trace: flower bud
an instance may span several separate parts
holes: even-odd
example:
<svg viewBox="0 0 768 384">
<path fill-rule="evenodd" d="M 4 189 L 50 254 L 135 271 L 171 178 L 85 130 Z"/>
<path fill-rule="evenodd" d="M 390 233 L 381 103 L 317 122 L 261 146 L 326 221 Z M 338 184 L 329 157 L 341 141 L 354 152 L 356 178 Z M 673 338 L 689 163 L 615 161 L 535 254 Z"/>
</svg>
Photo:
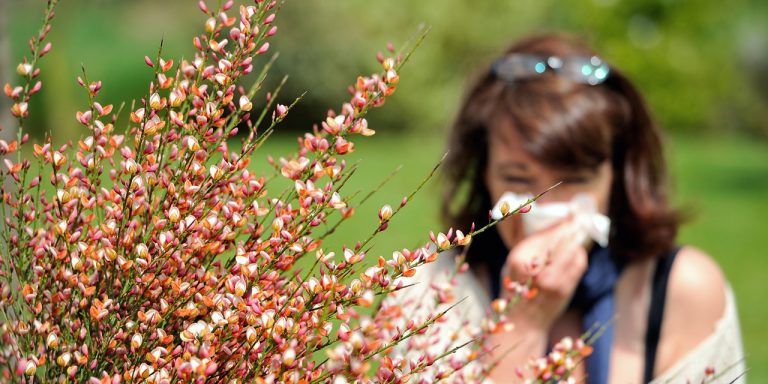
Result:
<svg viewBox="0 0 768 384">
<path fill-rule="evenodd" d="M 28 113 L 28 103 L 24 102 L 20 102 L 22 103 L 15 103 L 11 108 L 11 112 L 13 116 L 18 117 L 26 117 Z"/>
<path fill-rule="evenodd" d="M 140 347 L 142 345 L 143 341 L 143 336 L 137 333 L 132 336 L 131 340 L 130 345 L 132 349 L 136 349 Z"/>
<path fill-rule="evenodd" d="M 229 60 L 225 59 L 220 59 L 218 63 L 218 67 L 220 71 L 225 72 L 231 69 L 232 68 L 232 64 Z"/>
<path fill-rule="evenodd" d="M 153 369 L 145 363 L 143 363 L 139 366 L 138 375 L 143 379 L 147 379 L 150 375 Z"/>
<path fill-rule="evenodd" d="M 352 346 L 355 350 L 359 350 L 363 348 L 364 342 L 363 336 L 358 332 L 354 332 L 350 335 L 350 339 L 349 341 Z"/>
<path fill-rule="evenodd" d="M 278 232 L 282 230 L 284 225 L 284 223 L 282 219 L 278 217 L 279 218 L 275 218 L 272 223 L 272 229 L 275 231 L 273 232 Z"/>
<path fill-rule="evenodd" d="M 66 156 L 61 153 L 57 151 L 53 154 L 52 158 L 54 165 L 58 167 L 61 167 L 67 160 Z"/>
<path fill-rule="evenodd" d="M 294 349 L 292 348 L 288 348 L 283 354 L 283 359 L 282 357 L 283 364 L 287 366 L 291 366 L 294 362 L 296 357 L 296 353 Z"/>
<path fill-rule="evenodd" d="M 359 297 L 357 301 L 358 305 L 362 306 L 363 307 L 368 307 L 372 305 L 374 301 L 374 295 L 373 291 L 369 289 L 370 290 L 367 290 Z"/>
<path fill-rule="evenodd" d="M 132 159 L 127 159 L 125 162 L 124 170 L 125 168 L 126 173 L 131 174 L 135 173 L 138 169 L 138 164 Z"/>
<path fill-rule="evenodd" d="M 393 58 L 386 58 L 382 63 L 383 66 L 386 71 L 388 71 L 392 70 L 395 66 L 395 62 Z"/>
<path fill-rule="evenodd" d="M 217 41 L 213 39 L 211 39 L 209 43 L 209 46 L 213 51 L 217 52 L 221 52 L 228 43 L 228 39 L 224 39 L 220 41 Z"/>
<path fill-rule="evenodd" d="M 21 76 L 28 76 L 31 72 L 32 74 L 33 67 L 31 63 L 19 63 L 17 67 L 17 73 Z"/>
<path fill-rule="evenodd" d="M 494 300 L 491 304 L 492 308 L 496 314 L 503 314 L 507 307 L 508 303 L 506 299 L 501 298 Z"/>
<path fill-rule="evenodd" d="M 221 85 L 225 85 L 229 82 L 229 78 L 226 74 L 220 73 L 218 73 L 214 75 L 214 77 L 215 81 Z"/>
<path fill-rule="evenodd" d="M 232 28 L 229 33 L 229 37 L 234 41 L 238 41 L 240 38 L 242 34 L 240 29 L 238 28 Z"/>
<path fill-rule="evenodd" d="M 169 87 L 172 83 L 173 82 L 173 78 L 168 78 L 166 74 L 164 73 L 159 73 L 157 76 L 158 83 L 158 87 L 161 89 L 165 89 Z M 164 107 L 165 103 L 163 103 Z"/>
<path fill-rule="evenodd" d="M 257 55 L 262 54 L 268 51 L 269 47 L 269 42 L 265 42 L 256 52 L 255 54 Z"/>
<path fill-rule="evenodd" d="M 355 253 L 352 249 L 344 247 L 343 251 L 344 257 L 346 262 L 350 264 L 354 264 L 360 261 L 364 258 L 364 253 Z"/>
<path fill-rule="evenodd" d="M 145 123 L 143 127 L 144 134 L 151 136 L 156 134 L 160 129 L 164 127 L 165 122 L 161 120 L 159 116 L 155 115 Z"/>
<path fill-rule="evenodd" d="M 180 219 L 180 212 L 178 208 L 174 206 L 170 208 L 168 212 L 168 216 L 169 220 L 173 223 L 177 223 Z"/>
<path fill-rule="evenodd" d="M 61 367 L 65 367 L 69 365 L 72 356 L 70 352 L 66 352 L 57 357 L 56 361 L 57 365 Z"/>
<path fill-rule="evenodd" d="M 87 126 L 91 120 L 92 118 L 92 112 L 90 111 L 82 112 L 78 111 L 77 113 L 76 111 L 76 119 L 82 124 Z"/>
<path fill-rule="evenodd" d="M 46 341 L 46 345 L 50 348 L 54 349 L 58 348 L 59 344 L 59 340 L 58 336 L 54 333 L 51 333 L 47 336 Z"/>
<path fill-rule="evenodd" d="M 399 77 L 395 70 L 391 69 L 386 72 L 386 73 L 384 77 L 385 82 L 386 82 L 392 85 L 396 85 L 399 81 Z"/>
<path fill-rule="evenodd" d="M 470 244 L 472 240 L 472 238 L 471 234 L 464 235 L 462 231 L 458 230 L 456 232 L 456 242 L 458 245 L 465 246 Z"/>
<path fill-rule="evenodd" d="M 207 13 L 209 12 L 209 10 L 204 0 L 200 0 L 198 3 L 198 6 L 202 12 Z"/>
<path fill-rule="evenodd" d="M 210 34 L 211 32 L 212 34 L 215 29 L 216 25 L 216 21 L 215 18 L 211 17 L 205 23 L 205 31 Z"/>
<path fill-rule="evenodd" d="M 211 165 L 209 169 L 210 176 L 215 180 L 219 179 L 223 176 L 224 172 L 221 168 L 215 165 Z"/>
<path fill-rule="evenodd" d="M 109 248 L 104 251 L 106 256 L 107 260 L 112 261 L 114 261 L 117 257 L 117 253 L 113 248 Z"/>
<path fill-rule="evenodd" d="M 393 210 L 391 206 L 387 204 L 388 205 L 385 205 L 380 209 L 378 214 L 381 221 L 388 221 L 391 217 L 393 213 Z"/>
<path fill-rule="evenodd" d="M 439 233 L 437 237 L 436 242 L 439 248 L 442 249 L 446 249 L 450 247 L 450 242 L 445 234 L 441 233 Z"/>
<path fill-rule="evenodd" d="M 175 107 L 179 107 L 183 102 L 185 98 L 182 92 L 178 90 L 174 89 L 170 93 L 169 97 L 170 105 L 175 108 Z"/>
<path fill-rule="evenodd" d="M 56 194 L 58 201 L 64 204 L 68 203 L 71 199 L 70 193 L 64 190 L 60 189 L 58 190 L 57 190 Z"/>
<path fill-rule="evenodd" d="M 246 95 L 244 95 L 240 97 L 239 101 L 239 105 L 241 110 L 247 112 L 251 110 L 253 105 L 252 104 L 252 103 Z"/>
<path fill-rule="evenodd" d="M 40 50 L 39 57 L 41 58 L 49 52 L 52 46 L 52 44 L 53 43 L 49 42 Z"/>
<path fill-rule="evenodd" d="M 247 288 L 246 282 L 241 279 L 239 279 L 235 282 L 234 287 L 234 293 L 238 296 L 242 297 L 244 294 Z"/>
<path fill-rule="evenodd" d="M 257 341 L 258 339 L 258 332 L 252 327 L 248 327 L 246 330 L 246 340 L 251 344 Z"/>
<path fill-rule="evenodd" d="M 140 108 L 134 112 L 131 112 L 131 116 L 130 114 L 131 120 L 135 123 L 140 123 L 143 119 L 145 114 L 145 110 L 144 108 Z"/>
<path fill-rule="evenodd" d="M 164 72 L 169 70 L 173 65 L 173 60 L 169 60 L 167 61 L 161 58 L 159 60 L 160 67 Z"/>
<path fill-rule="evenodd" d="M 150 107 L 153 109 L 160 109 L 162 106 L 161 99 L 158 93 L 153 93 L 150 97 Z"/>
<path fill-rule="evenodd" d="M 502 215 L 506 215 L 509 213 L 510 207 L 509 203 L 506 201 L 504 201 L 501 206 L 500 209 L 500 213 L 501 211 Z"/>
<path fill-rule="evenodd" d="M 276 115 L 278 118 L 282 118 L 286 115 L 288 110 L 286 106 L 281 104 L 277 104 L 276 109 Z"/>
<path fill-rule="evenodd" d="M 30 89 L 29 94 L 30 95 L 37 93 L 41 88 L 42 87 L 42 83 L 41 81 L 37 81 L 34 86 Z"/>
<path fill-rule="evenodd" d="M 25 365 L 24 372 L 27 376 L 34 376 L 36 372 L 37 368 L 37 363 L 31 360 L 28 360 Z"/>
<path fill-rule="evenodd" d="M 195 152 L 200 149 L 200 146 L 196 138 L 192 136 L 188 136 L 187 138 L 186 145 L 188 150 Z"/>
<path fill-rule="evenodd" d="M 68 226 L 67 222 L 66 220 L 62 220 L 55 226 L 55 230 L 57 234 L 62 235 L 65 233 Z"/>
</svg>

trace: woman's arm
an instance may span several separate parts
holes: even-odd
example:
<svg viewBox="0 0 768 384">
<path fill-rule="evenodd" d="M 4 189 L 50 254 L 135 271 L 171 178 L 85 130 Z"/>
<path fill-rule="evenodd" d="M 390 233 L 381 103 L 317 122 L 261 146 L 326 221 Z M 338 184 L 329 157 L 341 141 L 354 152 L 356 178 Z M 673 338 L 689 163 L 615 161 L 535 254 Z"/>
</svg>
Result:
<svg viewBox="0 0 768 384">
<path fill-rule="evenodd" d="M 496 348 L 493 354 L 493 358 L 500 358 L 497 365 L 491 372 L 490 377 L 495 383 L 518 382 L 523 378 L 527 378 L 532 374 L 526 370 L 526 365 L 531 357 L 536 357 L 543 356 L 546 351 L 546 345 L 548 338 L 548 331 L 536 326 L 518 323 L 512 331 L 506 332 L 501 332 L 492 336 L 491 342 Z"/>
</svg>

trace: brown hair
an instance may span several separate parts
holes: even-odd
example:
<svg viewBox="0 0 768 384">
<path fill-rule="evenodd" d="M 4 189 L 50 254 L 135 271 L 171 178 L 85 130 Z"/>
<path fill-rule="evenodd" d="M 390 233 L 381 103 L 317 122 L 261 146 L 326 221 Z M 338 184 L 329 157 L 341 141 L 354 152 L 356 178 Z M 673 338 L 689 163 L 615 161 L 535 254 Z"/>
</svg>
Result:
<svg viewBox="0 0 768 384">
<path fill-rule="evenodd" d="M 451 130 L 448 145 L 448 156 L 442 168 L 447 187 L 442 202 L 443 219 L 451 226 L 467 230 L 473 222 L 479 225 L 487 223 L 492 203 L 484 181 L 484 172 L 488 162 L 488 138 L 492 119 L 507 118 L 516 129 L 528 154 L 552 167 L 594 167 L 610 158 L 614 175 L 609 206 L 609 215 L 612 221 L 610 247 L 615 254 L 625 258 L 635 258 L 659 255 L 673 246 L 681 217 L 669 205 L 667 197 L 666 173 L 660 134 L 641 95 L 626 77 L 612 66 L 605 82 L 595 85 L 584 84 L 570 80 L 550 71 L 531 77 L 509 81 L 496 77 L 489 65 L 470 86 Z M 594 56 L 594 52 L 574 38 L 558 35 L 531 36 L 512 45 L 504 54 L 523 53 L 545 57 Z M 488 262 L 503 244 L 494 229 L 477 237 L 469 251 L 468 260 L 472 264 Z"/>
</svg>

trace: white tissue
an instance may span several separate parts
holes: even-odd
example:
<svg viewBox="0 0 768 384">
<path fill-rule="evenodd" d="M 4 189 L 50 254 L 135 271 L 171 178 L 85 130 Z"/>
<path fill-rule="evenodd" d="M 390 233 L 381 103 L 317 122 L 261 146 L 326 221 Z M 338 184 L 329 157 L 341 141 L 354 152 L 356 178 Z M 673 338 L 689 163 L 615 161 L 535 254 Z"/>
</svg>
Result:
<svg viewBox="0 0 768 384">
<path fill-rule="evenodd" d="M 554 224 L 572 214 L 585 239 L 590 238 L 603 247 L 607 246 L 610 228 L 610 219 L 597 211 L 597 206 L 593 198 L 589 194 L 581 193 L 574 196 L 570 201 L 549 203 L 545 204 L 531 203 L 531 211 L 522 215 L 523 228 L 525 235 L 541 230 Z M 511 192 L 505 192 L 492 210 L 492 218 L 497 220 L 503 217 L 500 208 L 505 201 L 508 205 L 511 212 L 533 197 L 529 194 L 523 194 L 519 195 Z"/>
</svg>

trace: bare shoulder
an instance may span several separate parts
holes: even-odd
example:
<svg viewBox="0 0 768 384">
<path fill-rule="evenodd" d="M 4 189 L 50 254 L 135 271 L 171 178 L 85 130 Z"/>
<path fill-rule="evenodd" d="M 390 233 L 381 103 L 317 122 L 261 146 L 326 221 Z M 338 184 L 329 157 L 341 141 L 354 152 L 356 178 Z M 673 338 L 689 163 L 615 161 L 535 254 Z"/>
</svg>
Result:
<svg viewBox="0 0 768 384">
<path fill-rule="evenodd" d="M 687 246 L 679 250 L 670 274 L 666 309 L 672 314 L 680 311 L 690 321 L 692 314 L 700 322 L 713 324 L 723 316 L 725 307 L 725 299 L 726 281 L 718 264 L 708 255 L 702 251 L 693 247 Z"/>
<path fill-rule="evenodd" d="M 663 372 L 714 332 L 717 322 L 724 316 L 726 303 L 726 281 L 720 267 L 709 255 L 698 249 L 686 246 L 679 251 L 670 272 L 664 316 L 657 365 L 658 372 Z"/>
</svg>

